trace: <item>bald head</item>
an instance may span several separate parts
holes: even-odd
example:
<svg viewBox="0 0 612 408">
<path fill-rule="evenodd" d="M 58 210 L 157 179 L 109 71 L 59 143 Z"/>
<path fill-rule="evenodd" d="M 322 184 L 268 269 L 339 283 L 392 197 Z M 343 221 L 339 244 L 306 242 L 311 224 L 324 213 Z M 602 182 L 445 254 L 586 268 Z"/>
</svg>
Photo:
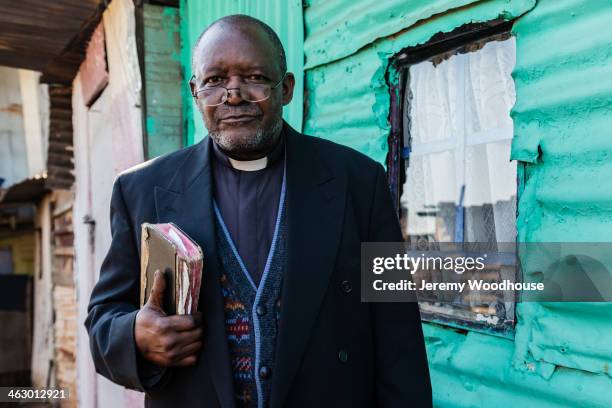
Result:
<svg viewBox="0 0 612 408">
<path fill-rule="evenodd" d="M 273 54 L 277 57 L 277 61 L 280 73 L 287 72 L 286 54 L 284 48 L 280 39 L 274 30 L 268 25 L 260 20 L 246 15 L 236 14 L 223 17 L 210 24 L 199 36 L 193 48 L 192 57 L 192 72 L 195 74 L 197 70 L 199 52 L 198 52 L 203 39 L 208 32 L 216 28 L 229 31 L 233 30 L 237 31 L 246 32 L 253 30 L 258 31 L 263 34 L 268 41 L 273 50 Z"/>
<path fill-rule="evenodd" d="M 233 158 L 239 160 L 254 160 L 262 157 L 273 148 L 279 139 L 283 124 L 282 117 L 283 106 L 289 104 L 292 98 L 295 81 L 293 74 L 287 71 L 284 50 L 278 37 L 270 27 L 257 19 L 242 15 L 233 15 L 218 20 L 209 26 L 200 36 L 193 50 L 192 69 L 194 76 L 190 82 L 191 90 L 210 136 L 220 148 Z M 212 105 L 206 95 L 217 95 Z"/>
</svg>

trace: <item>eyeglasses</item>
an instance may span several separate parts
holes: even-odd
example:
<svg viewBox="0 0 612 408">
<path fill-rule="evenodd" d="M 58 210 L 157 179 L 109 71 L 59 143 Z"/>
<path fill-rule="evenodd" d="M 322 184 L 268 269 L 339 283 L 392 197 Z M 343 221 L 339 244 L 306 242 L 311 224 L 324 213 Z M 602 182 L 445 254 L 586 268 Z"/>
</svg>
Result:
<svg viewBox="0 0 612 408">
<path fill-rule="evenodd" d="M 272 90 L 278 87 L 286 77 L 286 72 L 279 81 L 272 85 L 260 82 L 246 82 L 242 81 L 238 87 L 234 88 L 227 88 L 221 85 L 206 85 L 193 91 L 192 96 L 197 99 L 201 100 L 205 106 L 218 106 L 226 102 L 229 96 L 229 91 L 238 91 L 242 100 L 253 103 L 267 100 L 271 95 Z M 195 83 L 195 74 L 190 78 L 190 82 Z"/>
</svg>

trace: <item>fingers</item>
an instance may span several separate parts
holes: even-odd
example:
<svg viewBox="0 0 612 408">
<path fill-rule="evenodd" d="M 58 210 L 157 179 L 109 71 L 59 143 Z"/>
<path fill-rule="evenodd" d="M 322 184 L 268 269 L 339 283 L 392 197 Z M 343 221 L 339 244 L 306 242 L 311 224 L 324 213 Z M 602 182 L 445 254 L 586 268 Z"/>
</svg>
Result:
<svg viewBox="0 0 612 408">
<path fill-rule="evenodd" d="M 197 356 L 195 355 L 190 355 L 180 360 L 173 364 L 171 365 L 181 367 L 190 366 L 195 364 L 197 360 Z"/>
<path fill-rule="evenodd" d="M 198 341 L 187 345 L 181 348 L 176 354 L 173 364 L 176 364 L 187 357 L 192 356 L 198 357 L 197 356 L 202 347 L 202 342 Z"/>
<path fill-rule="evenodd" d="M 166 285 L 165 278 L 164 274 L 160 271 L 156 270 L 154 274 L 154 279 L 152 287 L 149 298 L 146 304 L 163 310 L 163 296 Z"/>
<path fill-rule="evenodd" d="M 202 339 L 202 328 L 198 328 L 190 331 L 185 331 L 177 334 L 176 340 L 176 344 L 180 346 L 187 345 L 193 343 Z"/>
<path fill-rule="evenodd" d="M 190 344 L 197 342 L 202 340 L 202 330 L 198 328 L 191 331 L 188 331 L 166 335 L 161 338 L 160 342 L 162 350 L 169 353 L 175 353 L 175 354 Z"/>
<path fill-rule="evenodd" d="M 196 341 L 191 343 L 180 346 L 176 346 L 169 350 L 164 353 L 163 352 L 162 363 L 165 366 L 178 366 L 194 364 L 197 359 L 198 354 L 202 347 L 202 341 Z"/>
<path fill-rule="evenodd" d="M 163 273 L 156 270 L 150 296 L 146 305 L 137 315 L 135 327 L 135 337 L 137 348 L 145 358 L 159 365 L 166 366 L 186 366 L 195 364 L 202 345 L 203 330 L 202 325 L 202 317 L 200 313 L 193 315 L 180 315 L 166 316 L 162 309 L 163 299 L 163 292 L 166 285 Z"/>
<path fill-rule="evenodd" d="M 164 317 L 164 324 L 166 325 L 166 329 L 179 332 L 184 331 L 192 330 L 196 328 L 201 326 L 201 317 L 197 317 L 189 315 L 172 315 L 174 316 Z"/>
</svg>

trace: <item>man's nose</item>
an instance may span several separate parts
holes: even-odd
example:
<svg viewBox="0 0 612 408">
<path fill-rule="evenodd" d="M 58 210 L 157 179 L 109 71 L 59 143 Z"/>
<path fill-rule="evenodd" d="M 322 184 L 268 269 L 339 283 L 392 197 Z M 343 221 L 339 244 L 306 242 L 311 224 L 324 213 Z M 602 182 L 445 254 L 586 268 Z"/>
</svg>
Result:
<svg viewBox="0 0 612 408">
<path fill-rule="evenodd" d="M 243 101 L 241 93 L 240 86 L 242 82 L 240 77 L 232 76 L 229 80 L 226 86 L 227 90 L 227 103 L 233 105 L 239 104 Z"/>
</svg>

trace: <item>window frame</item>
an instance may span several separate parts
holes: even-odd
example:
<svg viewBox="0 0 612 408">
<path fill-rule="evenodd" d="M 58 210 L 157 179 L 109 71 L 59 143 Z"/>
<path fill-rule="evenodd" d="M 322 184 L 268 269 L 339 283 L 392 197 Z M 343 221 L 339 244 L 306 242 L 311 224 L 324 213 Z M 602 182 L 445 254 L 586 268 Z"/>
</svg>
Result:
<svg viewBox="0 0 612 408">
<path fill-rule="evenodd" d="M 414 153 L 409 145 L 411 136 L 404 134 L 404 96 L 410 81 L 408 73 L 411 66 L 438 57 L 470 52 L 469 46 L 477 42 L 488 42 L 511 37 L 513 21 L 497 19 L 484 23 L 472 23 L 464 25 L 448 33 L 437 33 L 427 43 L 417 46 L 403 49 L 391 59 L 386 76 L 387 83 L 390 94 L 390 109 L 389 113 L 390 131 L 388 139 L 387 176 L 397 214 L 402 220 L 402 209 L 400 201 L 406 181 L 406 172 L 410 157 Z M 513 302 L 512 320 L 496 327 L 483 321 L 465 320 L 421 309 L 421 316 L 423 320 L 448 326 L 461 330 L 477 331 L 513 339 L 516 322 L 516 307 L 518 300 L 516 296 Z M 461 137 L 462 148 L 476 145 L 508 140 L 507 131 L 513 132 L 513 129 L 500 128 L 495 130 L 489 130 L 470 135 L 466 138 Z M 433 142 L 428 147 L 431 152 L 455 150 L 458 141 L 449 138 L 445 140 Z M 518 201 L 522 193 L 524 170 L 517 162 L 517 187 L 516 196 L 518 212 Z M 518 261 L 514 266 L 517 281 L 523 281 Z M 424 154 L 426 149 L 420 148 L 416 154 Z M 500 130 L 507 135 L 496 134 L 496 130 Z M 465 177 L 465 172 L 457 172 Z M 460 237 L 463 241 L 463 232 Z"/>
</svg>

